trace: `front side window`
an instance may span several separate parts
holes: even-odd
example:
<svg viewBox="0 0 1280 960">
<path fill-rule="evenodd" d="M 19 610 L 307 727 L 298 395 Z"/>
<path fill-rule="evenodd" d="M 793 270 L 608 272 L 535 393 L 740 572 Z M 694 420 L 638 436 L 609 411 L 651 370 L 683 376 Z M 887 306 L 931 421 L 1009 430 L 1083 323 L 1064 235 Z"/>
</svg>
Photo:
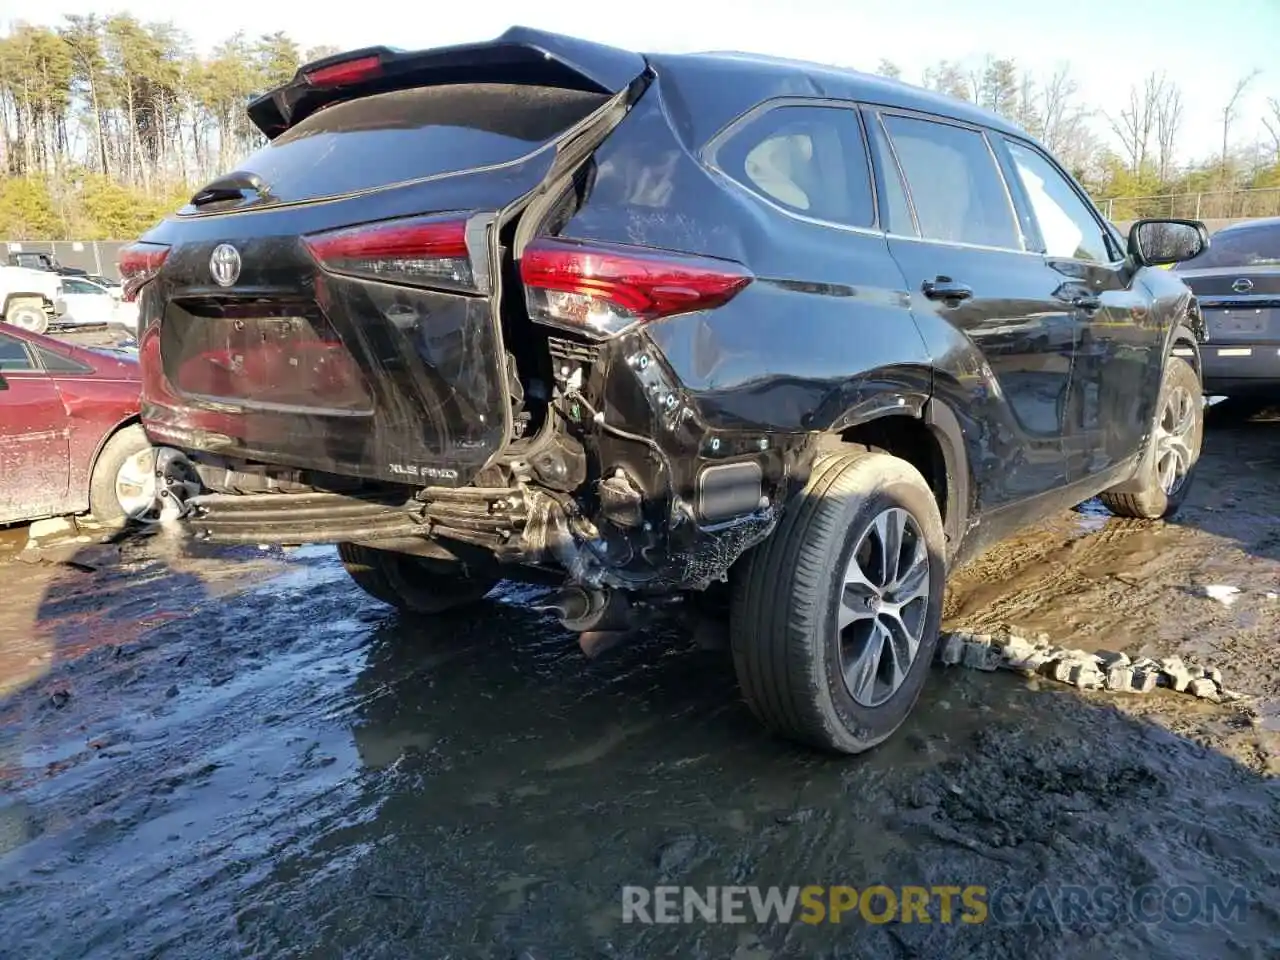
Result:
<svg viewBox="0 0 1280 960">
<path fill-rule="evenodd" d="M 35 367 L 26 345 L 17 339 L 4 334 L 0 334 L 0 371 L 34 371 Z"/>
<path fill-rule="evenodd" d="M 1005 139 L 1016 172 L 1035 216 L 1047 256 L 1105 263 L 1111 259 L 1103 230 L 1086 205 L 1064 177 L 1039 153 L 1026 145 Z"/>
<path fill-rule="evenodd" d="M 715 149 L 714 162 L 724 173 L 747 189 L 792 212 L 824 221 L 858 227 L 871 227 L 874 222 L 873 193 L 858 113 L 852 108 L 800 105 L 774 107 L 746 123 Z"/>
<path fill-rule="evenodd" d="M 904 174 L 916 213 L 920 234 L 923 239 L 1022 250 L 1020 236 L 1004 181 L 982 133 L 950 124 L 888 114 L 882 118 Z"/>
</svg>

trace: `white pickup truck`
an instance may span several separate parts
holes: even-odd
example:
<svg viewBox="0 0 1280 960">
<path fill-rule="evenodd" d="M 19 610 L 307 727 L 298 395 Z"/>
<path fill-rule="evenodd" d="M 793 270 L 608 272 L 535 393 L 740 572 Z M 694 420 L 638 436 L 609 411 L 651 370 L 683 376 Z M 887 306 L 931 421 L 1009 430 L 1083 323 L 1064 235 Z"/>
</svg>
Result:
<svg viewBox="0 0 1280 960">
<path fill-rule="evenodd" d="M 52 272 L 15 266 L 0 265 L 0 321 L 22 329 L 38 333 L 44 333 L 50 324 L 66 312 L 61 275 Z"/>
</svg>

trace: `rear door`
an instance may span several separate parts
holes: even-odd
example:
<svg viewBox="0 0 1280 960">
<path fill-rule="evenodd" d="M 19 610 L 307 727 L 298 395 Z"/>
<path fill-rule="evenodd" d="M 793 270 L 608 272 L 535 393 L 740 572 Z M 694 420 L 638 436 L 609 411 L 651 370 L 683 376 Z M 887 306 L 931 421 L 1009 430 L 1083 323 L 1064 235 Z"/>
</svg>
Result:
<svg viewBox="0 0 1280 960">
<path fill-rule="evenodd" d="M 580 78 L 577 88 L 563 69 L 544 85 L 529 67 L 522 82 L 479 80 L 387 90 L 336 102 L 310 113 L 227 176 L 199 191 L 192 205 L 148 235 L 145 255 L 164 261 L 139 297 L 147 427 L 155 436 L 194 449 L 354 477 L 451 486 L 466 484 L 503 448 L 512 434 L 517 383 L 501 316 L 509 236 L 500 221 L 558 173 L 575 141 L 592 134 L 628 91 L 612 96 Z"/>
<path fill-rule="evenodd" d="M 881 210 L 888 213 L 889 245 L 907 280 L 913 309 L 940 373 L 937 389 L 942 398 L 978 421 L 990 463 L 978 466 L 981 506 L 991 509 L 1063 486 L 1068 478 L 1062 438 L 1075 338 L 1074 321 L 1041 257 L 1027 249 L 1009 190 L 983 130 L 967 125 L 898 111 L 880 110 L 872 123 L 882 191 Z"/>
<path fill-rule="evenodd" d="M 1079 333 L 1067 415 L 1064 424 L 1069 473 L 1074 481 L 1117 467 L 1139 450 L 1153 420 L 1163 365 L 1168 320 L 1152 309 L 1152 297 L 1082 192 L 1045 153 L 1029 142 L 1003 136 L 996 141 L 1013 186 L 1029 216 L 1026 231 L 1049 272 L 1061 286 L 1059 296 L 1073 305 L 1073 317 Z"/>
<path fill-rule="evenodd" d="M 0 332 L 0 447 L 0 523 L 46 516 L 62 509 L 68 494 L 68 438 L 66 410 L 54 381 L 39 368 L 30 350 L 23 341 L 6 333 Z"/>
</svg>

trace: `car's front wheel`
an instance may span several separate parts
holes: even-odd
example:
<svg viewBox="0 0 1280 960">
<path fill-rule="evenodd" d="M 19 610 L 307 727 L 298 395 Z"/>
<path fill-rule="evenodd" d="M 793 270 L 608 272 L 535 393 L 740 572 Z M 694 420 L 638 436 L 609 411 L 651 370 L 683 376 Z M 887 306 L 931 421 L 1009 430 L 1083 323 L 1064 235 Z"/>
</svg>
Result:
<svg viewBox="0 0 1280 960">
<path fill-rule="evenodd" d="M 808 483 L 769 539 L 754 548 L 734 574 L 731 626 L 733 656 L 740 685 L 749 707 L 767 727 L 787 737 L 835 752 L 860 753 L 884 741 L 902 724 L 917 700 L 938 644 L 945 579 L 944 533 L 939 507 L 929 486 L 914 466 L 885 453 L 859 451 L 823 457 L 815 463 Z"/>
<path fill-rule="evenodd" d="M 1182 357 L 1169 357 L 1157 404 L 1157 415 L 1150 441 L 1152 448 L 1146 457 L 1137 480 L 1141 489 L 1134 490 L 1132 481 L 1125 486 L 1125 492 L 1106 491 L 1099 496 L 1103 504 L 1116 516 L 1145 519 L 1158 519 L 1171 516 L 1179 509 L 1188 494 L 1201 451 L 1204 430 L 1205 406 L 1200 378 L 1195 369 Z"/>
<path fill-rule="evenodd" d="M 120 525 L 130 521 L 151 522 L 161 518 L 164 509 L 171 505 L 180 509 L 187 499 L 200 491 L 200 484 L 194 470 L 184 456 L 169 448 L 154 448 L 142 427 L 134 423 L 118 431 L 110 437 L 97 457 L 91 476 L 89 493 L 90 513 L 95 520 L 105 525 Z"/>
<path fill-rule="evenodd" d="M 351 543 L 339 543 L 338 548 L 339 556 L 349 575 L 362 590 L 372 597 L 407 613 L 430 615 L 442 613 L 480 600 L 496 586 L 497 579 L 443 573 L 429 567 L 421 558 Z"/>
<path fill-rule="evenodd" d="M 11 325 L 28 332 L 42 334 L 47 331 L 49 323 L 48 317 L 40 300 L 32 298 L 12 300 L 3 319 Z"/>
</svg>

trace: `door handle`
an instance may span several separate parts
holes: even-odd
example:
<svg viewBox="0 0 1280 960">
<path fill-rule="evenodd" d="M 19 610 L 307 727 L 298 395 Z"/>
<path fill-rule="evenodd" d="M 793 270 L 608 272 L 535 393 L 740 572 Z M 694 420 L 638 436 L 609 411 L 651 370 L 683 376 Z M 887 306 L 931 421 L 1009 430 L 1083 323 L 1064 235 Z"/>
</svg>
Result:
<svg viewBox="0 0 1280 960">
<path fill-rule="evenodd" d="M 1086 313 L 1094 313 L 1102 307 L 1101 297 L 1088 295 L 1090 296 L 1080 296 L 1073 298 L 1070 302 L 1073 307 Z"/>
<path fill-rule="evenodd" d="M 957 282 L 949 277 L 939 276 L 932 280 L 927 280 L 922 283 L 921 289 L 925 297 L 934 300 L 939 300 L 951 302 L 958 302 L 970 299 L 973 295 L 973 289 L 965 284 Z"/>
</svg>

